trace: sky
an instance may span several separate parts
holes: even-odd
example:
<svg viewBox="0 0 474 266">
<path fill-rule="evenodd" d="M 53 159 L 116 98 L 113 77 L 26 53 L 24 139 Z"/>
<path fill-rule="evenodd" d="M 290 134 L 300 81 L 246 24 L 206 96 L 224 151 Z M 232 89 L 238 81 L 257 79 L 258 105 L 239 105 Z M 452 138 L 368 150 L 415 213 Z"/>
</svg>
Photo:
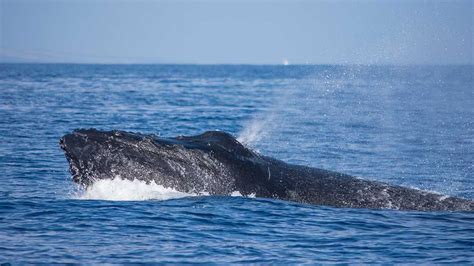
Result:
<svg viewBox="0 0 474 266">
<path fill-rule="evenodd" d="M 473 64 L 474 10 L 473 1 L 420 1 L 416 0 L 358 1 L 285 1 L 251 0 L 237 1 L 228 0 L 216 1 L 168 1 L 56 0 L 0 0 L 0 62 L 101 63 L 167 63 L 190 64 L 281 64 L 286 61 L 292 64 Z"/>
</svg>

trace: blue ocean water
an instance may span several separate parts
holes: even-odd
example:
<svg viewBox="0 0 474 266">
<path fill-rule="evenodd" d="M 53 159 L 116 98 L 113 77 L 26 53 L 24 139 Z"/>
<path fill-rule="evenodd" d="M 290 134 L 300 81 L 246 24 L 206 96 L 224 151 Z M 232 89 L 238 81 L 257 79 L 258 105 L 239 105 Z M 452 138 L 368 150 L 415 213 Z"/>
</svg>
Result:
<svg viewBox="0 0 474 266">
<path fill-rule="evenodd" d="M 262 153 L 288 162 L 328 169 L 376 180 L 474 199 L 474 66 L 351 66 L 123 65 L 0 64 L 0 262 L 27 263 L 35 262 L 50 263 L 130 263 L 155 262 L 224 263 L 228 262 L 277 263 L 351 262 L 366 263 L 474 263 L 474 213 L 450 212 L 407 212 L 391 210 L 345 209 L 306 205 L 268 199 L 233 197 L 192 197 L 127 201 L 127 195 L 148 192 L 142 189 L 132 190 L 118 201 L 110 199 L 115 190 L 107 191 L 97 200 L 86 200 L 71 181 L 66 160 L 58 144 L 60 137 L 76 128 L 118 129 L 170 136 L 193 134 L 216 129 L 230 132 Z"/>
</svg>

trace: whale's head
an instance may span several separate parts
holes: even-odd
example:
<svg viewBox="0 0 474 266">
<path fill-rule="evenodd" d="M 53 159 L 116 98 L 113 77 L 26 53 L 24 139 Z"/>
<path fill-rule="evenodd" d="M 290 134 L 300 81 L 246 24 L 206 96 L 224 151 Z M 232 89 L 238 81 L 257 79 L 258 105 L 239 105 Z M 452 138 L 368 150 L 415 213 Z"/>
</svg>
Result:
<svg viewBox="0 0 474 266">
<path fill-rule="evenodd" d="M 79 129 L 62 137 L 60 141 L 60 146 L 64 151 L 70 167 L 70 171 L 74 182 L 86 186 L 90 185 L 98 179 L 108 179 L 119 178 L 132 180 L 136 179 L 148 182 L 153 181 L 158 184 L 188 192 L 197 192 L 209 190 L 209 186 L 225 184 L 224 188 L 232 191 L 236 175 L 240 175 L 241 166 L 250 160 L 254 162 L 260 160 L 260 156 L 240 143 L 230 134 L 218 131 L 209 131 L 197 136 L 181 136 L 174 138 L 162 138 L 155 135 L 147 135 L 122 131 L 102 131 L 94 129 Z"/>
</svg>

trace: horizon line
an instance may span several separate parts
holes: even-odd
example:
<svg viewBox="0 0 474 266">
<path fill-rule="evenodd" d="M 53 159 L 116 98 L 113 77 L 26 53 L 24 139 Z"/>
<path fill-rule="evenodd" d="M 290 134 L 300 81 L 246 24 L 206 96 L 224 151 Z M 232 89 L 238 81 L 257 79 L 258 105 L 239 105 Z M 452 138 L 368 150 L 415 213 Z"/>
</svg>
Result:
<svg viewBox="0 0 474 266">
<path fill-rule="evenodd" d="M 122 63 L 118 62 L 114 63 L 108 62 L 28 62 L 0 61 L 0 64 L 21 65 L 167 65 L 200 66 L 280 66 L 284 67 L 299 66 L 474 66 L 474 62 L 468 63 L 291 63 L 287 64 L 279 63 L 182 63 L 184 62 L 178 63 L 163 62 L 161 63 L 145 63 L 134 62 Z"/>
</svg>

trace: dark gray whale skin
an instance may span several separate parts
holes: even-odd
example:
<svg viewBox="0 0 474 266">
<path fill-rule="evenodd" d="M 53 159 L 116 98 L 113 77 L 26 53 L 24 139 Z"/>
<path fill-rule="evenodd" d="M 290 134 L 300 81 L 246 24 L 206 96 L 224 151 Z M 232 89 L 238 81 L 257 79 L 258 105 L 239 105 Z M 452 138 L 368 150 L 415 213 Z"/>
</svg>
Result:
<svg viewBox="0 0 474 266">
<path fill-rule="evenodd" d="M 70 166 L 73 181 L 86 187 L 100 179 L 122 178 L 132 180 L 136 179 L 151 182 L 186 193 L 218 195 L 229 195 L 236 191 L 245 196 L 254 195 L 258 197 L 272 198 L 311 204 L 338 207 L 388 209 L 430 211 L 474 211 L 474 201 L 373 181 L 365 180 L 341 173 L 291 164 L 258 154 L 240 143 L 230 134 L 218 131 L 209 131 L 197 136 L 179 136 L 175 138 L 162 138 L 155 135 L 149 135 L 120 131 L 101 131 L 94 129 L 78 129 L 60 139 L 60 146 L 64 151 Z"/>
</svg>

